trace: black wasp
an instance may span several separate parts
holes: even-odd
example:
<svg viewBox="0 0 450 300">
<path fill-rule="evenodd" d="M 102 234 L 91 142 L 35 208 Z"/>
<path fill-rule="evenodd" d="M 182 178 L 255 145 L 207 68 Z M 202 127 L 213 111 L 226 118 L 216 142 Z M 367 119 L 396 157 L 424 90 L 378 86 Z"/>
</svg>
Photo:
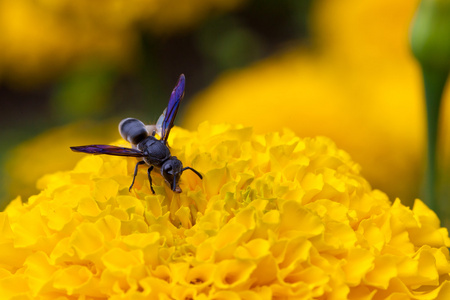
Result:
<svg viewBox="0 0 450 300">
<path fill-rule="evenodd" d="M 181 190 L 178 184 L 181 174 L 186 170 L 191 170 L 202 180 L 201 173 L 190 167 L 183 167 L 182 162 L 171 154 L 167 144 L 167 140 L 181 101 L 184 97 L 185 83 L 185 76 L 181 74 L 177 84 L 173 90 L 167 107 L 159 119 L 156 125 L 156 129 L 150 135 L 144 123 L 139 120 L 132 118 L 127 118 L 121 121 L 119 125 L 119 132 L 123 138 L 132 144 L 132 148 L 127 148 L 108 145 L 91 145 L 71 147 L 72 151 L 94 154 L 102 154 L 118 156 L 125 156 L 143 158 L 136 164 L 130 190 L 134 184 L 139 165 L 146 164 L 150 166 L 147 172 L 151 190 L 155 194 L 152 184 L 151 172 L 154 167 L 160 168 L 161 174 L 168 184 L 173 192 L 181 193 Z M 156 132 L 161 138 L 159 139 L 155 138 Z"/>
</svg>

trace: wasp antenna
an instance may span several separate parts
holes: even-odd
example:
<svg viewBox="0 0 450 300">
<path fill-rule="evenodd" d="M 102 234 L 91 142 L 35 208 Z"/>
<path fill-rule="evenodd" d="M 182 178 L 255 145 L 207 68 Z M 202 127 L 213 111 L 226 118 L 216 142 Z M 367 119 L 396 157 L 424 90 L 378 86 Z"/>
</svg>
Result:
<svg viewBox="0 0 450 300">
<path fill-rule="evenodd" d="M 181 172 L 182 172 L 188 169 L 192 171 L 201 179 L 203 179 L 202 175 L 197 171 L 194 169 L 190 167 L 186 167 L 182 169 Z"/>
</svg>

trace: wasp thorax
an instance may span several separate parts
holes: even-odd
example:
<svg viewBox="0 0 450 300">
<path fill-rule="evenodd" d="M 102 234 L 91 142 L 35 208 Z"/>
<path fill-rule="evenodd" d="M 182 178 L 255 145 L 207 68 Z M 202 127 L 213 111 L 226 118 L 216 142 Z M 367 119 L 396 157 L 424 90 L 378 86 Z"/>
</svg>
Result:
<svg viewBox="0 0 450 300">
<path fill-rule="evenodd" d="M 122 137 L 122 138 L 135 145 L 137 144 L 148 136 L 148 132 L 147 131 L 144 123 L 134 118 L 127 118 L 122 120 L 119 124 L 119 131 Z"/>
</svg>

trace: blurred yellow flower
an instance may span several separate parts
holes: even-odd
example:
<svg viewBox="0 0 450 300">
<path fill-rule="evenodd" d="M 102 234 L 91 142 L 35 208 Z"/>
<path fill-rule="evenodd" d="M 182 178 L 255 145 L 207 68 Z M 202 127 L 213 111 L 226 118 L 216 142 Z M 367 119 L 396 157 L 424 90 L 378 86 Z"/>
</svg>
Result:
<svg viewBox="0 0 450 300">
<path fill-rule="evenodd" d="M 194 133 L 174 127 L 169 140 L 173 154 L 203 174 L 203 181 L 191 172 L 183 173 L 181 180 L 182 194 L 172 193 L 160 175 L 153 174 L 155 195 L 150 193 L 146 172 L 140 171 L 131 193 L 128 189 L 136 160 L 131 158 L 85 155 L 73 170 L 45 176 L 38 182 L 41 192 L 24 202 L 18 197 L 1 214 L 0 293 L 1 299 L 72 298 L 153 299 L 262 299 L 285 298 L 385 299 L 389 298 L 428 299 L 445 299 L 449 297 L 450 243 L 447 230 L 439 227 L 439 219 L 418 199 L 411 210 L 398 200 L 391 204 L 384 193 L 372 189 L 367 181 L 359 175 L 359 167 L 346 153 L 325 137 L 299 139 L 291 130 L 257 135 L 248 127 L 202 123 Z"/>
<path fill-rule="evenodd" d="M 120 65 L 127 65 L 132 58 L 130 54 L 137 50 L 140 30 L 149 30 L 157 34 L 172 32 L 193 24 L 204 18 L 212 11 L 216 12 L 230 10 L 241 4 L 244 0 L 199 0 L 181 1 L 177 0 L 167 1 L 156 0 L 106 1 L 94 1 L 82 0 L 78 1 L 18 0 L 0 0 L 0 73 L 0 77 L 29 83 L 33 79 L 39 81 L 43 80 L 78 60 L 94 57 Z"/>
<path fill-rule="evenodd" d="M 117 129 L 117 120 L 94 122 L 87 121 L 79 122 L 60 127 L 56 127 L 41 134 L 11 150 L 8 154 L 5 162 L 3 181 L 8 199 L 3 199 L 2 208 L 11 199 L 19 195 L 26 198 L 38 192 L 36 182 L 45 174 L 72 169 L 79 159 L 79 156 L 72 152 L 68 147 L 82 144 L 107 143 L 114 139 L 118 136 Z"/>
<path fill-rule="evenodd" d="M 411 21 L 420 0 L 399 0 L 395 1 L 381 0 L 377 1 L 373 0 L 366 1 L 348 0 L 338 1 L 320 0 L 314 2 L 311 18 L 311 23 L 314 40 L 327 55 L 333 56 L 335 60 L 340 59 L 340 63 L 345 65 L 349 64 L 353 67 L 371 67 L 379 70 L 389 64 L 395 64 L 399 61 L 414 65 L 409 44 L 409 33 Z"/>
<path fill-rule="evenodd" d="M 420 69 L 410 53 L 408 42 L 408 28 L 418 1 L 401 0 L 397 1 L 382 0 L 364 1 L 353 0 L 335 1 L 314 1 L 312 16 L 313 39 L 318 47 L 308 50 L 303 47 L 296 47 L 273 56 L 246 69 L 223 74 L 206 90 L 197 95 L 188 108 L 183 126 L 193 129 L 198 125 L 199 115 L 206 116 L 212 122 L 228 122 L 254 126 L 256 132 L 264 132 L 269 129 L 278 130 L 285 126 L 291 128 L 300 136 L 324 135 L 333 139 L 339 146 L 347 151 L 363 166 L 362 173 L 375 187 L 383 190 L 393 197 L 399 196 L 409 204 L 420 194 L 425 148 L 425 118 L 422 83 Z M 444 120 L 442 137 L 447 137 L 448 120 Z M 444 119 L 450 110 L 450 106 L 445 106 Z M 443 143 L 449 144 L 450 140 L 446 139 Z M 450 93 L 445 98 L 450 101 Z"/>
</svg>

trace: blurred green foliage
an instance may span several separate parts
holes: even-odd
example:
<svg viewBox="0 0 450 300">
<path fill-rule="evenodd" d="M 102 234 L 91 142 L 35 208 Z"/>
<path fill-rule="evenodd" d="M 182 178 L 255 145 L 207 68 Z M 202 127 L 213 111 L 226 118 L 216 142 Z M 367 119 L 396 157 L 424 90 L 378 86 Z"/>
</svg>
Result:
<svg viewBox="0 0 450 300">
<path fill-rule="evenodd" d="M 445 220 L 447 227 L 450 227 L 450 204 L 447 197 L 439 197 L 439 193 L 441 182 L 438 167 L 443 162 L 437 159 L 438 140 L 440 128 L 441 108 L 445 89 L 450 73 L 450 1 L 431 0 L 429 1 L 421 1 L 411 29 L 411 48 L 422 69 L 424 83 L 427 117 L 427 138 L 428 142 L 427 153 L 428 159 L 427 159 L 426 182 L 424 199 L 427 205 L 437 213 L 441 220 Z"/>
<path fill-rule="evenodd" d="M 92 118 L 107 115 L 111 110 L 108 104 L 111 98 L 114 84 L 117 80 L 118 72 L 109 64 L 103 64 L 97 61 L 87 61 L 77 65 L 75 69 L 67 72 L 56 84 L 52 95 L 50 99 L 50 106 L 53 114 L 56 118 L 62 124 L 85 118 Z"/>
</svg>

